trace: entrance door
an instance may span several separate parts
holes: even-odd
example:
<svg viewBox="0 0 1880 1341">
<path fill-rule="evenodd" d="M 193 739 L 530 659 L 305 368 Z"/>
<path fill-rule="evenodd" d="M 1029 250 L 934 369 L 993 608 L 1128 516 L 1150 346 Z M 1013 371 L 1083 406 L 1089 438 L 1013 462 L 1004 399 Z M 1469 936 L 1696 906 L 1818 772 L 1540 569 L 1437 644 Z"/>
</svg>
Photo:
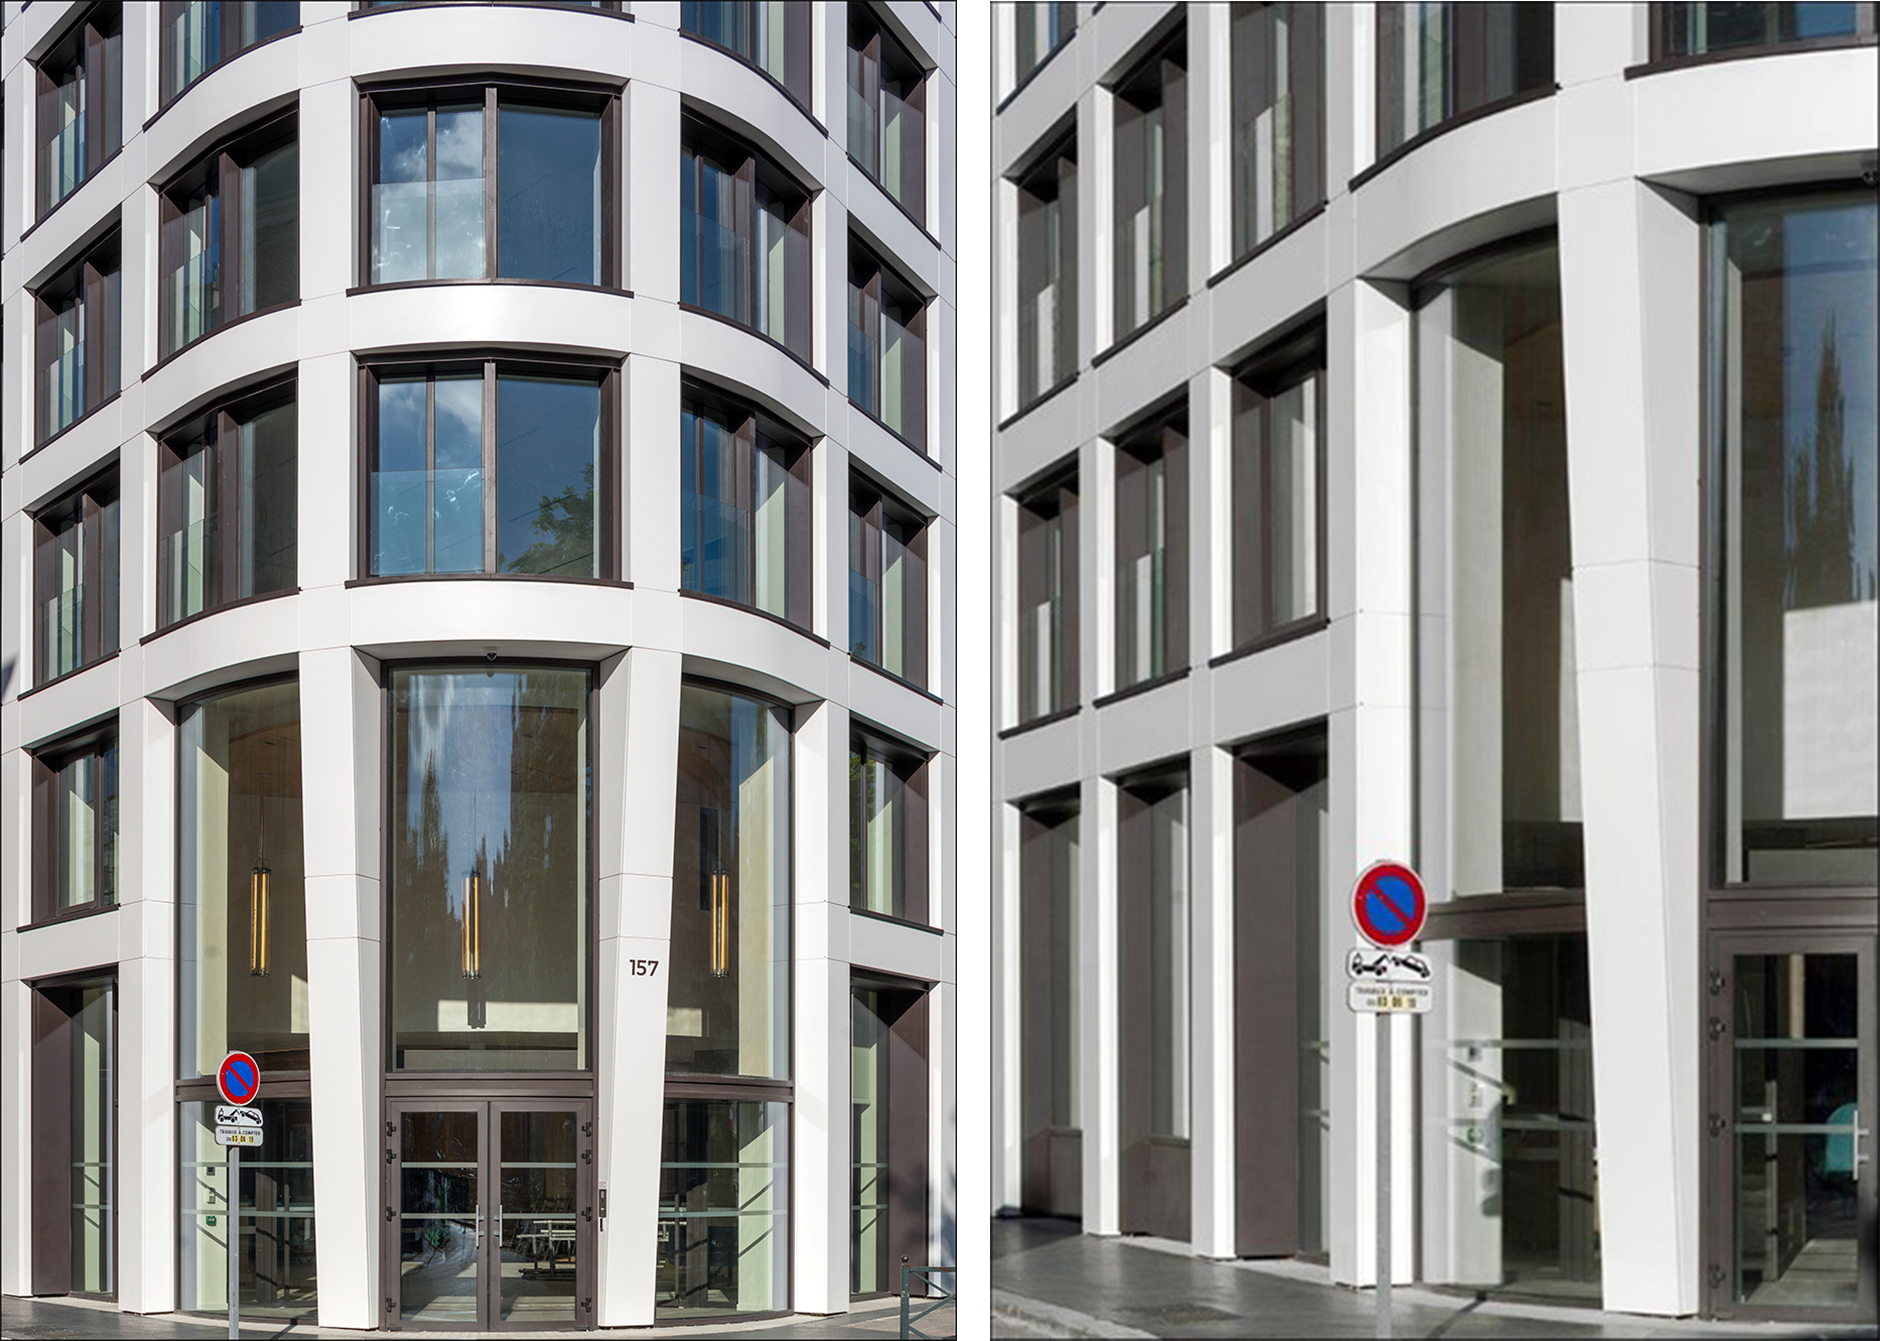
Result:
<svg viewBox="0 0 1880 1341">
<path fill-rule="evenodd" d="M 115 1297 L 114 1155 L 116 1127 L 115 1052 L 116 1006 L 115 981 L 109 980 L 38 986 L 33 994 L 32 1103 L 32 1292 L 37 1295 L 85 1294 Z"/>
<path fill-rule="evenodd" d="M 1876 1306 L 1875 1257 L 1876 1187 L 1873 1153 L 1875 1114 L 1880 1105 L 1875 1062 L 1875 943 L 1871 936 L 1763 933 L 1714 940 L 1709 1024 L 1712 1167 L 1708 1283 L 1713 1313 L 1740 1317 L 1805 1315 L 1871 1320 Z"/>
<path fill-rule="evenodd" d="M 462 1331 L 592 1327 L 593 1175 L 590 1104 L 566 1099 L 391 1101 L 387 1113 L 385 1276 L 388 1326 Z"/>
</svg>

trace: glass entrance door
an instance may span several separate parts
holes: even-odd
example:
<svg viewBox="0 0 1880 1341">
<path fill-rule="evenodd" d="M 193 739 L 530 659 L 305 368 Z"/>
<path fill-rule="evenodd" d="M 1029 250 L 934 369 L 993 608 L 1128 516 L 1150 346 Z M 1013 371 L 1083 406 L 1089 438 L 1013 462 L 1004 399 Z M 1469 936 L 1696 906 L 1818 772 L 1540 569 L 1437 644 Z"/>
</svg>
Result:
<svg viewBox="0 0 1880 1341">
<path fill-rule="evenodd" d="M 592 1327 L 593 1164 L 589 1105 L 582 1100 L 394 1101 L 387 1114 L 387 1284 L 387 1325 L 460 1331 Z"/>
<path fill-rule="evenodd" d="M 1711 1000 L 1711 1140 L 1720 1144 L 1711 1187 L 1723 1220 L 1713 1208 L 1709 1280 L 1715 1313 L 1739 1315 L 1873 1317 L 1876 1302 L 1874 1120 L 1877 1105 L 1874 1024 L 1876 1016 L 1874 943 L 1871 937 L 1762 935 L 1721 940 Z"/>
</svg>

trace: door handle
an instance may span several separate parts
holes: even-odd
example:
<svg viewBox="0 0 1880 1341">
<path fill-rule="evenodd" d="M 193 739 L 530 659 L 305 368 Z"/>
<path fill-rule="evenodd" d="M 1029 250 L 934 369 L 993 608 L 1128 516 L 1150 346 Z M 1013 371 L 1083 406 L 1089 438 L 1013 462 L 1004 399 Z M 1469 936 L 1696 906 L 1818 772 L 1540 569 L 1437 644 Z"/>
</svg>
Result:
<svg viewBox="0 0 1880 1341">
<path fill-rule="evenodd" d="M 1863 1138 L 1869 1134 L 1869 1129 L 1856 1125 L 1853 1136 L 1852 1175 L 1854 1180 L 1858 1183 L 1863 1165 L 1870 1156 L 1863 1150 Z"/>
</svg>

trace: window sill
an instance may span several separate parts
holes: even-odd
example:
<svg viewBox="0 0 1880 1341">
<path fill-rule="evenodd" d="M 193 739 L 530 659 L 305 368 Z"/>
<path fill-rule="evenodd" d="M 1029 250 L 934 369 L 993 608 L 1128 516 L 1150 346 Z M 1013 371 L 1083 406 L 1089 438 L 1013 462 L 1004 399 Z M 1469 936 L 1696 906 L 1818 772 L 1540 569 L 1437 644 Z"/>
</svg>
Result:
<svg viewBox="0 0 1880 1341">
<path fill-rule="evenodd" d="M 1190 668 L 1185 666 L 1131 685 L 1093 700 L 1092 707 L 1100 709 L 1115 703 L 1146 694 L 1160 688 L 1186 679 L 1190 673 Z"/>
<path fill-rule="evenodd" d="M 847 157 L 852 166 L 867 180 L 877 188 L 881 195 L 915 226 L 922 235 L 937 248 L 941 246 L 940 242 L 927 228 L 923 220 L 917 216 L 902 202 L 893 195 L 866 166 L 856 159 L 852 153 L 847 153 Z"/>
<path fill-rule="evenodd" d="M 894 429 L 872 412 L 855 401 L 851 397 L 848 402 L 853 409 L 910 450 L 922 461 L 938 471 L 942 469 L 940 463 L 933 458 L 921 447 Z"/>
<path fill-rule="evenodd" d="M 246 597 L 223 603 L 176 621 L 140 638 L 139 646 L 146 645 L 169 634 L 226 611 L 300 594 L 300 588 L 296 587 Z"/>
<path fill-rule="evenodd" d="M 122 152 L 122 145 L 94 168 L 68 193 L 36 219 L 34 223 L 21 234 L 17 245 L 25 243 L 40 227 L 50 220 L 72 199 L 81 193 L 83 188 L 99 176 Z M 35 162 L 37 162 L 37 148 L 35 148 Z"/>
<path fill-rule="evenodd" d="M 705 317 L 743 331 L 769 345 L 795 362 L 813 377 L 826 389 L 830 386 L 829 380 L 810 363 L 804 356 L 765 333 L 744 322 L 698 305 L 682 301 L 678 305 L 681 311 Z"/>
<path fill-rule="evenodd" d="M 96 414 L 119 399 L 122 394 L 121 389 L 105 397 L 74 420 L 46 438 L 21 456 L 15 466 L 22 465 L 76 429 Z"/>
<path fill-rule="evenodd" d="M 301 305 L 301 298 L 297 298 L 239 316 L 214 328 L 163 357 L 144 374 L 147 378 L 221 333 L 262 317 L 297 308 Z"/>
<path fill-rule="evenodd" d="M 1074 27 L 1069 33 L 1027 72 L 1017 80 L 1013 87 L 994 108 L 994 116 L 1003 113 L 1025 88 L 1029 86 L 1060 52 L 1066 49 L 1076 34 Z"/>
<path fill-rule="evenodd" d="M 1094 369 L 1145 337 L 1186 307 L 1189 297 L 1184 295 L 1113 343 L 1106 349 L 1093 356 L 1091 363 Z"/>
<path fill-rule="evenodd" d="M 913 681 L 903 678 L 852 652 L 850 654 L 851 661 L 894 683 L 912 691 L 938 705 L 944 706 L 944 700 Z"/>
<path fill-rule="evenodd" d="M 177 93 L 143 124 L 142 130 L 147 132 L 172 108 L 203 83 L 208 77 L 252 52 L 301 33 L 302 29 L 300 25 L 295 26 L 254 43 L 204 71 Z"/>
<path fill-rule="evenodd" d="M 910 930 L 935 936 L 945 936 L 943 929 L 902 917 L 850 905 L 848 910 L 852 915 L 906 928 Z"/>
<path fill-rule="evenodd" d="M 680 28 L 680 36 L 707 48 L 719 52 L 758 75 L 784 95 L 786 99 L 802 113 L 820 136 L 827 137 L 827 130 L 798 95 L 765 70 L 738 52 L 690 29 Z"/>
<path fill-rule="evenodd" d="M 345 290 L 345 296 L 352 297 L 376 293 L 405 291 L 417 289 L 468 286 L 523 286 L 592 292 L 631 299 L 635 296 L 633 290 L 603 285 L 594 285 L 575 282 L 503 277 L 486 277 L 482 278 L 405 280 L 355 286 Z"/>
<path fill-rule="evenodd" d="M 63 683 L 93 668 L 114 661 L 119 655 L 119 650 L 113 650 L 90 661 L 84 662 L 70 670 L 48 679 L 18 693 L 15 701 L 22 701 L 56 685 Z"/>
<path fill-rule="evenodd" d="M 1349 180 L 1348 190 L 1355 192 L 1362 186 L 1420 148 L 1458 128 L 1529 103 L 1552 97 L 1559 89 L 1558 83 L 1551 81 L 1450 117 L 1405 141 L 1376 160 Z"/>
<path fill-rule="evenodd" d="M 99 906 L 95 905 L 71 912 L 28 923 L 18 928 L 19 932 L 23 934 L 48 928 L 86 920 L 118 911 L 122 904 L 115 903 Z"/>
<path fill-rule="evenodd" d="M 343 590 L 441 582 L 486 582 L 554 583 L 627 590 L 633 589 L 633 582 L 621 579 L 565 576 L 548 574 L 466 572 L 462 573 L 419 573 L 400 575 L 379 575 L 345 580 Z"/>
<path fill-rule="evenodd" d="M 381 7 L 349 9 L 346 16 L 349 20 L 375 15 L 415 9 L 458 9 L 469 3 L 485 7 L 510 7 L 540 9 L 552 9 L 596 15 L 629 22 L 635 21 L 635 17 L 630 11 L 598 9 L 583 5 L 564 4 L 556 0 L 407 0 L 407 3 Z"/>
<path fill-rule="evenodd" d="M 1329 627 L 1329 618 L 1322 614 L 1316 614 L 1278 627 L 1243 645 L 1210 659 L 1207 665 L 1212 670 L 1284 644 L 1297 641 Z"/>
<path fill-rule="evenodd" d="M 1627 81 L 1656 74 L 1746 59 L 1875 46 L 1880 40 L 1875 34 L 1841 35 L 1743 47 L 1684 55 L 1661 55 L 1640 64 L 1627 67 L 1623 73 Z"/>
<path fill-rule="evenodd" d="M 1030 402 L 1019 409 L 998 424 L 997 429 L 1002 433 L 1077 381 L 1079 376 L 1078 372 L 1074 371 L 1054 385 L 1041 393 Z"/>
<path fill-rule="evenodd" d="M 1005 741 L 1031 731 L 1076 717 L 1081 712 L 1081 704 L 1056 711 L 1001 730 L 998 734 L 999 741 Z"/>
<path fill-rule="evenodd" d="M 721 1076 L 703 1073 L 667 1072 L 663 1078 L 663 1095 L 664 1099 L 685 1098 L 741 1098 L 782 1102 L 793 1102 L 793 1081 L 758 1077 Z M 737 1314 L 738 1321 L 742 1321 L 763 1315 Z M 702 1323 L 719 1321 L 718 1317 L 697 1320 Z M 783 1312 L 773 1316 L 790 1316 Z"/>
<path fill-rule="evenodd" d="M 682 588 L 678 593 L 682 598 L 700 601 L 744 612 L 774 623 L 813 642 L 827 650 L 832 646 L 828 641 L 782 617 L 748 604 L 694 590 Z"/>
<path fill-rule="evenodd" d="M 1325 212 L 1326 202 L 1322 199 L 1242 254 L 1207 280 L 1206 287 L 1210 290 L 1224 282 L 1240 270 L 1302 229 Z"/>
</svg>

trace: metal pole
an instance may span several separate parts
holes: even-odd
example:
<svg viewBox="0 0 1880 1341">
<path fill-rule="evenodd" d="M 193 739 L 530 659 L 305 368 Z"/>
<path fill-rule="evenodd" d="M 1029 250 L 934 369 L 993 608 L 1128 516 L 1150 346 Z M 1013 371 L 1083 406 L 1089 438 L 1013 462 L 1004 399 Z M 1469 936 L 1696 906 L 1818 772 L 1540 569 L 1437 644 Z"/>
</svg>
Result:
<svg viewBox="0 0 1880 1341">
<path fill-rule="evenodd" d="M 229 1341 L 238 1341 L 238 1261 L 239 1241 L 238 1218 L 239 1193 L 238 1178 L 238 1148 L 232 1145 L 227 1148 L 227 1205 L 228 1209 L 227 1245 L 228 1279 L 227 1286 Z"/>
<path fill-rule="evenodd" d="M 1376 1015 L 1377 1086 L 1376 1145 L 1376 1170 L 1377 1186 L 1375 1200 L 1376 1232 L 1376 1337 L 1392 1338 L 1392 1285 L 1391 1142 L 1392 1126 L 1390 1101 L 1392 1072 L 1390 1042 L 1391 1014 L 1381 1012 Z"/>
</svg>

